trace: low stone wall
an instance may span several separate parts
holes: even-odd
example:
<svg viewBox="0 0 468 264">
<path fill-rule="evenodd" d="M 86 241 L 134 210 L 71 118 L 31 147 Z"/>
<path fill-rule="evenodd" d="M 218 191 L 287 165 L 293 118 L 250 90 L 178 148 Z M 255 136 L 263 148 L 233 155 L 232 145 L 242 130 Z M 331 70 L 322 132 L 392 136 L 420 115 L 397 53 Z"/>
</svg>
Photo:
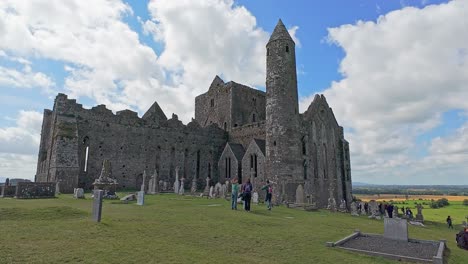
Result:
<svg viewBox="0 0 468 264">
<path fill-rule="evenodd" d="M 0 192 L 0 197 L 14 197 L 15 195 L 16 187 L 14 186 L 2 186 Z"/>
<path fill-rule="evenodd" d="M 22 199 L 47 198 L 54 198 L 55 194 L 56 182 L 22 182 L 17 184 L 16 189 L 15 198 Z"/>
</svg>

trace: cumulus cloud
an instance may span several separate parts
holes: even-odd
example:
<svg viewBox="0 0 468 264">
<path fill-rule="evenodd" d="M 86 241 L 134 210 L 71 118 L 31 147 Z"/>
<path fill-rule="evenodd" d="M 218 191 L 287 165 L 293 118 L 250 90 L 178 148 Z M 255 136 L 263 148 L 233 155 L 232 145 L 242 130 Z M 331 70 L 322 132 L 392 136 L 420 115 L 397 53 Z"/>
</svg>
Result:
<svg viewBox="0 0 468 264">
<path fill-rule="evenodd" d="M 21 110 L 15 120 L 16 125 L 14 126 L 4 128 L 0 128 L 0 153 L 17 154 L 37 154 L 40 140 L 40 133 L 42 121 L 42 114 L 34 111 L 25 111 Z"/>
<path fill-rule="evenodd" d="M 346 54 L 339 67 L 344 79 L 332 83 L 330 88 L 324 92 L 338 119 L 344 127 L 348 128 L 347 135 L 351 143 L 354 160 L 353 165 L 354 176 L 360 177 L 365 174 L 396 175 L 400 174 L 410 176 L 411 172 L 400 170 L 411 164 L 416 165 L 425 162 L 414 158 L 409 154 L 415 151 L 415 140 L 417 136 L 440 125 L 442 113 L 454 109 L 468 110 L 468 66 L 465 55 L 468 45 L 468 35 L 464 33 L 468 27 L 468 20 L 465 15 L 468 10 L 468 1 L 457 0 L 444 4 L 427 6 L 421 9 L 408 7 L 380 16 L 377 21 L 359 21 L 355 24 L 329 29 L 329 42 L 342 47 Z M 301 99 L 301 108 L 305 109 L 313 97 Z M 436 139 L 432 146 L 434 151 L 443 149 Z M 457 175 L 461 176 L 461 169 Z"/>
</svg>

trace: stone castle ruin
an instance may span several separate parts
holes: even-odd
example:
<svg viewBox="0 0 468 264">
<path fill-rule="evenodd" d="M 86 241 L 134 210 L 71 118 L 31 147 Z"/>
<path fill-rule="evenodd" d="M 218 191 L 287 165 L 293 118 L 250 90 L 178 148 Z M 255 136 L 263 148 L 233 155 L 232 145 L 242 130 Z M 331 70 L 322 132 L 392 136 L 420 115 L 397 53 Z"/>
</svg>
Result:
<svg viewBox="0 0 468 264">
<path fill-rule="evenodd" d="M 74 188 L 92 189 L 94 180 L 99 176 L 103 160 L 110 160 L 114 178 L 119 182 L 118 188 L 140 189 L 143 179 L 143 172 L 157 172 L 159 179 L 172 184 L 175 179 L 176 169 L 188 188 L 196 181 L 199 192 L 205 188 L 207 176 L 215 183 L 237 178 L 243 183 L 249 177 L 258 193 L 267 179 L 274 183 L 274 202 L 283 202 L 312 201 L 319 207 L 327 207 L 329 199 L 346 202 L 348 208 L 352 199 L 349 148 L 349 143 L 344 139 L 343 129 L 337 122 L 332 111 L 323 95 L 317 95 L 304 113 L 299 113 L 295 53 L 295 44 L 280 19 L 266 46 L 267 60 L 266 93 L 231 81 L 226 83 L 216 75 L 207 92 L 195 97 L 195 118 L 185 126 L 174 113 L 169 120 L 156 101 L 142 117 L 138 117 L 137 113 L 129 110 L 120 111 L 115 114 L 104 105 L 99 105 L 87 110 L 64 94 L 57 94 L 53 109 L 44 111 L 40 146 L 35 180 L 39 182 L 60 182 L 60 191 L 72 193 Z"/>
</svg>

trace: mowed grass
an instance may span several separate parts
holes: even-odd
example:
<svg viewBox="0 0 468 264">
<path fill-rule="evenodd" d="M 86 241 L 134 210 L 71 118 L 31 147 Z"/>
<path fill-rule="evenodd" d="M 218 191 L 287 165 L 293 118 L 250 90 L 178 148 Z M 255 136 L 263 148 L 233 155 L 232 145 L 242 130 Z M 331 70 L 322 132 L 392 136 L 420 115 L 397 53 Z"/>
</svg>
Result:
<svg viewBox="0 0 468 264">
<path fill-rule="evenodd" d="M 267 211 L 263 205 L 254 205 L 251 213 L 230 210 L 230 202 L 222 199 L 212 199 L 165 194 L 146 196 L 145 206 L 138 206 L 134 203 L 126 204 L 115 201 L 106 200 L 103 205 L 103 217 L 101 223 L 91 222 L 92 199 L 77 200 L 68 195 L 62 195 L 57 199 L 31 200 L 0 199 L 0 263 L 264 263 L 397 263 L 390 260 L 362 255 L 339 249 L 325 247 L 325 242 L 338 240 L 350 234 L 356 229 L 370 233 L 383 233 L 383 221 L 371 220 L 364 217 L 353 217 L 348 214 L 332 213 L 325 210 L 314 212 L 308 212 L 276 206 L 272 211 Z M 410 237 L 435 240 L 447 239 L 450 250 L 449 263 L 467 263 L 468 253 L 456 247 L 454 240 L 456 230 L 448 230 L 442 222 L 429 222 L 426 228 L 410 226 Z"/>
</svg>

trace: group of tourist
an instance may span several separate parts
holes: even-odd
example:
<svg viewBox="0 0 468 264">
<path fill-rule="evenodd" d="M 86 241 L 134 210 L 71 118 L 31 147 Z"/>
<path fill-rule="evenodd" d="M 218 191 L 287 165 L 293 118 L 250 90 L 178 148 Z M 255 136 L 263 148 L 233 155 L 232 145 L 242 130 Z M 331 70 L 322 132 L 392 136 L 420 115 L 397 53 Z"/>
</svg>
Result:
<svg viewBox="0 0 468 264">
<path fill-rule="evenodd" d="M 232 183 L 231 202 L 231 210 L 237 210 L 237 205 L 238 197 L 240 197 L 243 202 L 243 206 L 245 211 L 250 212 L 251 208 L 251 203 L 253 188 L 253 186 L 249 178 L 248 180 L 239 187 L 238 179 L 234 178 L 231 182 Z M 271 211 L 272 205 L 272 195 L 273 189 L 268 179 L 265 185 L 260 189 L 265 191 L 265 201 L 267 205 L 267 209 Z"/>
</svg>

